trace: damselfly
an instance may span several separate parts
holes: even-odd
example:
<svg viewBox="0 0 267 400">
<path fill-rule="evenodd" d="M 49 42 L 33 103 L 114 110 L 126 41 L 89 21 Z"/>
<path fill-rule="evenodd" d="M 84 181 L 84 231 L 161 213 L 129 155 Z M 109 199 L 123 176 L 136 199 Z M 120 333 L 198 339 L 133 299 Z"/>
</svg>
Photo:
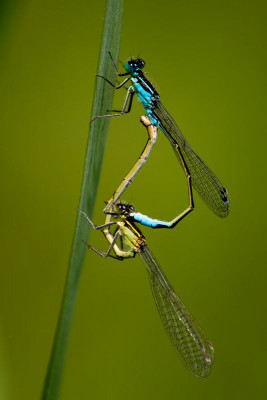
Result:
<svg viewBox="0 0 267 400">
<path fill-rule="evenodd" d="M 209 374 L 214 358 L 214 350 L 212 345 L 202 332 L 198 325 L 172 287 L 146 244 L 146 239 L 135 224 L 136 219 L 134 209 L 132 205 L 121 203 L 114 204 L 114 212 L 107 214 L 105 224 L 99 226 L 95 226 L 85 213 L 81 211 L 93 228 L 103 232 L 110 244 L 108 251 L 106 253 L 98 250 L 88 245 L 88 248 L 93 250 L 100 255 L 105 258 L 110 256 L 120 260 L 134 257 L 138 253 L 144 262 L 149 275 L 150 284 L 155 302 L 164 327 L 174 347 L 181 356 L 187 367 L 189 367 L 195 376 L 200 377 L 205 377 Z M 117 226 L 113 235 L 110 230 L 111 225 Z M 121 248 L 116 242 L 119 237 L 121 238 Z M 112 250 L 114 250 L 115 256 L 111 255 Z"/>
<path fill-rule="evenodd" d="M 158 126 L 163 132 L 169 140 L 174 151 L 180 162 L 180 158 L 177 152 L 177 143 L 181 151 L 186 162 L 192 178 L 192 184 L 208 207 L 219 217 L 226 217 L 229 212 L 229 197 L 226 189 L 215 175 L 195 152 L 185 139 L 176 123 L 160 102 L 160 98 L 159 94 L 151 83 L 145 76 L 142 71 L 146 63 L 141 59 L 131 59 L 125 63 L 124 67 L 127 72 L 119 73 L 115 63 L 110 53 L 110 55 L 118 77 L 126 76 L 125 80 L 117 86 L 103 76 L 99 76 L 104 79 L 116 89 L 124 87 L 127 82 L 131 80 L 131 86 L 127 88 L 127 92 L 122 110 L 108 110 L 114 114 L 109 114 L 95 117 L 92 121 L 97 118 L 119 116 L 130 112 L 134 94 L 136 93 L 141 101 L 152 124 Z"/>
</svg>

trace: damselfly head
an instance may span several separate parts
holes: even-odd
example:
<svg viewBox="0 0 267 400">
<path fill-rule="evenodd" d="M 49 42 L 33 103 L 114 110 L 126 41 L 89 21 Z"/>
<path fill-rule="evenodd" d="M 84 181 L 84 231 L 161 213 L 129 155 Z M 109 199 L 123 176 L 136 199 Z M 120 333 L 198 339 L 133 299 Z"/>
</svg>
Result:
<svg viewBox="0 0 267 400">
<path fill-rule="evenodd" d="M 130 60 L 126 62 L 124 66 L 127 72 L 132 73 L 137 71 L 143 69 L 145 65 L 145 61 L 141 59 L 134 59 L 136 60 L 131 59 Z"/>
<path fill-rule="evenodd" d="M 118 203 L 116 203 L 114 207 L 119 214 L 128 214 L 134 211 L 134 206 L 133 206 L 130 204 L 122 201 Z"/>
</svg>

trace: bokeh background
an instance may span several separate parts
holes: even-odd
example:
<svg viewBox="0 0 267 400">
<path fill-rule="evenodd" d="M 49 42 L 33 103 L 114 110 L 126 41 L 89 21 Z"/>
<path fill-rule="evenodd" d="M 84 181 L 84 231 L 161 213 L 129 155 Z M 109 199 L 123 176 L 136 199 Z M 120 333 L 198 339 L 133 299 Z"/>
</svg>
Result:
<svg viewBox="0 0 267 400">
<path fill-rule="evenodd" d="M 266 182 L 266 2 L 262 1 L 144 1 L 125 1 L 120 57 L 123 62 L 132 56 L 145 58 L 147 74 L 161 94 L 162 102 L 173 116 L 192 146 L 221 179 L 231 195 L 230 216 L 224 220 L 215 217 L 195 194 L 196 210 L 172 231 L 142 229 L 152 250 L 175 289 L 195 316 L 215 347 L 216 359 L 210 377 L 197 380 L 180 362 L 165 333 L 153 302 L 145 269 L 139 258 L 121 263 L 112 259 L 104 260 L 88 251 L 82 275 L 68 349 L 60 399 L 197 399 L 266 399 L 266 391 Z M 1 3 L 1 70 L 1 255 L 0 398 L 7 400 L 39 399 L 52 345 L 68 264 L 78 205 L 90 115 L 105 6 L 105 1 L 20 0 Z M 159 133 L 159 139 L 147 164 L 124 197 L 141 211 L 157 218 L 170 219 L 187 206 L 186 180 L 166 139 Z M 148 135 L 137 120 L 144 111 L 136 100 L 131 114 L 111 121 L 94 216 L 95 223 L 103 223 L 102 207 L 143 150 Z M 107 249 L 107 244 L 100 232 L 93 232 L 89 242 L 98 248 Z M 125 92 L 115 95 L 114 108 L 121 107 Z"/>
</svg>

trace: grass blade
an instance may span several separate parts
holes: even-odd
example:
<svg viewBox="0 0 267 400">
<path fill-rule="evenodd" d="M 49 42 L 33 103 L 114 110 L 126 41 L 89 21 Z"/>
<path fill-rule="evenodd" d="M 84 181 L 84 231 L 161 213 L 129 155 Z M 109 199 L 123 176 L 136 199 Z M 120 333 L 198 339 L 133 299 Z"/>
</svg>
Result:
<svg viewBox="0 0 267 400">
<path fill-rule="evenodd" d="M 42 400 L 54 400 L 58 399 L 70 329 L 80 277 L 83 262 L 86 248 L 82 241 L 87 239 L 89 234 L 89 225 L 82 217 L 80 213 L 77 213 L 77 220 L 70 260 L 59 318 L 48 368 L 42 395 Z M 83 180 L 81 191 L 79 208 L 86 212 L 90 217 L 92 216 L 103 155 L 108 127 L 109 119 L 96 119 L 91 126 L 85 161 Z M 114 82 L 115 75 L 113 66 L 108 55 L 109 50 L 117 61 L 119 49 L 122 15 L 122 0 L 108 0 L 107 5 L 98 69 L 98 74 L 105 76 Z M 91 116 L 101 115 L 111 108 L 114 90 L 101 79 L 97 79 Z"/>
</svg>

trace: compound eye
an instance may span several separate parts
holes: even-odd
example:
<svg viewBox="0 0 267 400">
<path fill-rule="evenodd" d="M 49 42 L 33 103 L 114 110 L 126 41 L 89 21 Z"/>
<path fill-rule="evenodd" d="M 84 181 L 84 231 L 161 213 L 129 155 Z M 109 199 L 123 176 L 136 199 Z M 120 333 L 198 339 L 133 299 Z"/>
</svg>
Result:
<svg viewBox="0 0 267 400">
<path fill-rule="evenodd" d="M 145 65 L 145 61 L 141 59 L 139 59 L 138 62 L 138 67 L 141 69 L 143 69 Z"/>
</svg>

